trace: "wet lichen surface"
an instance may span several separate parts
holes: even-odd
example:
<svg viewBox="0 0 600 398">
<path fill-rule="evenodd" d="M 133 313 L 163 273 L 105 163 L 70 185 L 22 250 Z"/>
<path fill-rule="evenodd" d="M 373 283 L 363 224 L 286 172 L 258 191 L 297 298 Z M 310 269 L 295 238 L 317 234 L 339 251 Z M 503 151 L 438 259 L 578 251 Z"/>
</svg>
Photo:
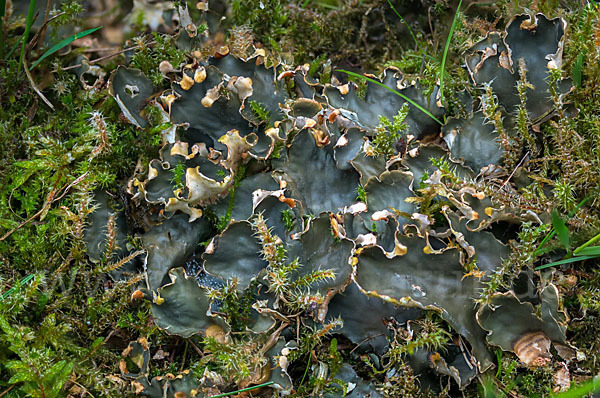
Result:
<svg viewBox="0 0 600 398">
<path fill-rule="evenodd" d="M 2 16 L 0 60 L 0 396 L 67 397 L 105 396 L 192 397 L 251 396 L 262 397 L 585 396 L 599 390 L 600 279 L 598 273 L 600 130 L 600 10 L 594 0 L 566 4 L 550 1 L 331 1 L 193 2 L 145 1 L 88 5 L 73 1 L 42 4 L 6 1 Z"/>
</svg>

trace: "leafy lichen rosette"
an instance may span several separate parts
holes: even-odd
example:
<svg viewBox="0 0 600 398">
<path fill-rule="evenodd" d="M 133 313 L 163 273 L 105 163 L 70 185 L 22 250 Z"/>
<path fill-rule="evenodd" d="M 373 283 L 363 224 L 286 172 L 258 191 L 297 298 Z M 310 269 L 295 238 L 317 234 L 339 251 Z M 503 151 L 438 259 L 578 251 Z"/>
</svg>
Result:
<svg viewBox="0 0 600 398">
<path fill-rule="evenodd" d="M 414 363 L 425 363 L 441 375 L 451 376 L 463 389 L 476 375 L 494 365 L 488 344 L 516 353 L 526 364 L 547 359 L 547 350 L 530 350 L 532 343 L 565 345 L 565 322 L 554 284 L 545 280 L 538 312 L 532 303 L 518 299 L 510 288 L 482 298 L 483 287 L 509 257 L 509 248 L 489 231 L 500 221 L 518 222 L 539 214 L 497 199 L 496 175 L 502 175 L 515 116 L 521 109 L 533 124 L 551 115 L 556 104 L 548 95 L 548 75 L 561 64 L 564 21 L 537 16 L 519 16 L 509 23 L 505 32 L 491 34 L 467 52 L 467 65 L 475 86 L 475 108 L 466 119 L 452 119 L 440 130 L 439 123 L 382 86 L 368 82 L 364 97 L 358 96 L 356 84 L 322 85 L 308 77 L 305 67 L 287 71 L 277 67 L 266 68 L 261 56 L 244 60 L 229 56 L 184 65 L 170 89 L 160 95 L 160 107 L 178 130 L 160 151 L 160 158 L 150 162 L 146 178 L 132 180 L 134 203 L 158 207 L 158 224 L 141 236 L 148 254 L 145 263 L 147 290 L 157 325 L 168 333 L 184 337 L 203 335 L 214 326 L 224 332 L 234 327 L 251 337 L 247 350 L 257 350 L 252 380 L 267 380 L 261 372 L 269 362 L 280 366 L 272 375 L 281 391 L 289 392 L 293 387 L 287 371 L 287 357 L 297 336 L 282 332 L 290 326 L 310 325 L 317 333 L 335 330 L 356 344 L 372 339 L 368 345 L 378 356 L 386 353 L 392 329 L 411 324 L 426 311 L 435 311 L 451 327 L 457 342 L 446 353 L 435 349 L 412 352 Z M 387 69 L 381 84 L 409 96 L 439 119 L 447 112 L 436 103 L 437 89 L 426 93 L 418 83 L 408 85 L 397 70 Z M 214 309 L 221 303 L 207 295 L 219 290 L 251 300 L 251 319 L 244 329 Z M 140 79 L 137 73 L 122 70 L 112 79 L 115 93 L 133 121 L 141 125 L 140 99 L 132 97 L 119 78 Z M 376 151 L 376 138 L 382 131 L 380 115 L 391 120 L 405 109 L 400 139 L 383 152 Z M 504 330 L 499 327 L 514 314 L 520 323 Z M 560 96 L 570 91 L 570 82 L 559 80 Z M 219 227 L 209 225 L 207 214 L 217 215 Z M 528 92 L 526 102 L 520 96 L 518 84 Z"/>
</svg>

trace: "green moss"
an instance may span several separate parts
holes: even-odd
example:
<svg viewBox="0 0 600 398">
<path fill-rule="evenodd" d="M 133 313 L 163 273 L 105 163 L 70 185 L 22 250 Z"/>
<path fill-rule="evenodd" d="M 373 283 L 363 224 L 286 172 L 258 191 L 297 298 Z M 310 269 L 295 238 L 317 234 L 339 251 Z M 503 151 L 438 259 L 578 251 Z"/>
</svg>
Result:
<svg viewBox="0 0 600 398">
<path fill-rule="evenodd" d="M 96 265 L 87 260 L 82 236 L 94 189 L 104 189 L 117 196 L 139 162 L 142 166 L 155 157 L 161 144 L 161 132 L 165 127 L 156 108 L 147 108 L 150 127 L 141 129 L 119 122 L 120 108 L 104 89 L 84 91 L 76 77 L 62 68 L 73 62 L 76 52 L 52 59 L 52 68 L 43 62 L 34 72 L 34 78 L 56 110 L 50 110 L 35 93 L 25 75 L 17 73 L 16 54 L 2 58 L 0 72 L 0 237 L 6 237 L 0 241 L 0 294 L 31 273 L 35 278 L 0 301 L 0 390 L 16 396 L 37 395 L 43 386 L 47 396 L 58 396 L 72 374 L 95 396 L 122 396 L 125 392 L 108 381 L 105 374 L 117 374 L 122 342 L 149 335 L 153 347 L 177 347 L 176 340 L 156 330 L 150 317 L 149 304 L 131 304 L 129 296 L 139 277 L 115 283 L 102 274 L 111 265 L 104 261 Z M 535 131 L 522 105 L 517 111 L 517 135 L 512 143 L 507 136 L 510 170 L 521 159 L 520 152 L 531 151 L 526 172 L 535 180 L 508 199 L 523 206 L 523 211 L 553 208 L 567 214 L 584 196 L 591 200 L 567 223 L 574 246 L 600 231 L 600 158 L 598 147 L 600 140 L 600 54 L 597 50 L 599 9 L 589 5 L 569 4 L 570 9 L 560 9 L 558 1 L 496 1 L 487 15 L 484 6 L 475 3 L 461 18 L 451 44 L 445 78 L 448 115 L 458 114 L 462 105 L 454 96 L 470 84 L 459 54 L 485 32 L 496 16 L 504 20 L 534 5 L 551 17 L 562 13 L 569 21 L 563 70 L 550 75 L 551 93 L 561 116 L 542 125 L 539 133 Z M 323 82 L 330 82 L 331 65 L 350 65 L 364 71 L 380 71 L 386 66 L 397 66 L 410 79 L 417 78 L 429 94 L 439 78 L 440 49 L 447 33 L 447 20 L 454 14 L 445 1 L 429 1 L 430 15 L 417 4 L 416 16 L 410 21 L 423 52 L 404 39 L 404 28 L 384 2 L 290 2 L 262 1 L 263 9 L 251 0 L 233 1 L 233 16 L 224 23 L 245 24 L 267 49 L 286 60 L 293 53 L 294 63 L 310 63 L 309 74 Z M 570 340 L 587 355 L 577 366 L 593 374 L 600 371 L 598 353 L 600 279 L 590 263 L 571 265 L 562 270 L 580 278 L 576 286 L 560 288 L 572 320 L 569 326 Z M 152 368 L 155 375 L 180 370 L 186 354 L 200 376 L 205 369 L 216 370 L 232 381 L 252 373 L 263 340 L 246 334 L 233 336 L 232 344 L 190 339 L 208 353 L 203 358 L 172 348 L 174 358 Z M 334 321 L 321 327 L 291 324 L 290 329 L 299 330 L 299 347 L 290 357 L 293 367 L 301 370 L 296 384 L 300 393 L 327 391 L 334 379 L 320 377 L 311 365 L 326 363 L 331 375 L 350 354 L 342 342 L 324 336 L 340 324 Z M 557 240 L 551 241 L 544 252 L 536 254 L 537 247 L 550 228 L 549 224 L 524 223 L 512 244 L 512 255 L 486 283 L 481 301 L 494 292 L 509 289 L 516 274 L 537 264 L 560 246 Z M 389 355 L 397 372 L 383 388 L 391 396 L 420 396 L 418 383 L 412 369 L 404 362 L 407 353 L 421 346 L 441 349 L 448 339 L 445 326 L 434 320 L 437 327 L 420 329 L 409 342 L 397 341 Z M 186 53 L 178 49 L 172 36 L 157 33 L 132 39 L 136 48 L 130 65 L 143 71 L 160 90 L 170 85 L 157 69 L 160 62 L 166 59 L 176 67 L 186 60 Z M 515 357 L 504 353 L 491 379 L 500 394 L 547 395 L 552 387 L 552 369 L 542 368 L 532 371 L 517 366 Z M 272 281 L 285 286 L 279 293 L 294 304 L 286 310 L 306 310 L 296 288 L 305 288 L 322 275 L 311 275 L 296 286 L 289 275 L 299 264 L 286 260 L 280 245 L 275 251 Z M 252 295 L 223 293 L 224 312 L 235 333 L 245 331 Z M 570 98 L 579 112 L 575 118 L 564 117 L 569 109 L 555 93 L 559 76 L 581 75 L 577 89 Z M 385 120 L 376 143 L 389 156 L 401 130 L 400 122 Z M 18 41 L 24 23 L 13 16 L 5 22 L 5 53 Z M 66 13 L 50 23 L 54 27 L 70 25 L 81 10 L 79 2 L 70 0 L 59 7 Z M 244 174 L 241 170 L 232 189 L 226 216 L 213 221 L 221 231 L 230 221 L 235 189 Z M 420 203 L 420 210 L 435 217 L 446 203 L 431 197 Z M 491 92 L 487 94 L 488 117 L 503 135 L 497 116 L 498 105 Z M 446 183 L 459 183 L 448 164 L 437 163 Z M 529 90 L 525 73 L 516 87 L 523 105 Z M 270 117 L 260 103 L 250 103 L 257 119 L 265 121 Z M 287 230 L 293 229 L 293 215 L 287 211 L 281 214 Z M 272 158 L 277 158 L 284 146 L 278 142 Z M 173 173 L 177 182 L 183 178 L 181 166 Z M 365 200 L 363 187 L 357 188 L 358 199 Z M 359 82 L 359 95 L 364 95 L 365 83 Z M 109 73 L 121 58 L 104 68 Z M 485 191 L 498 201 L 492 186 Z M 43 377 L 53 372 L 53 384 Z M 435 32 L 429 32 L 429 18 Z M 29 57 L 38 56 L 34 48 Z"/>
<path fill-rule="evenodd" d="M 171 170 L 171 171 L 173 175 L 171 181 L 173 185 L 174 189 L 183 189 L 185 186 L 185 182 L 184 180 L 186 172 L 186 168 L 184 164 L 180 162 Z"/>
<path fill-rule="evenodd" d="M 186 60 L 186 53 L 178 49 L 174 36 L 154 32 L 149 36 L 139 36 L 131 40 L 138 47 L 135 51 L 130 61 L 130 65 L 135 68 L 140 69 L 152 82 L 157 88 L 167 88 L 168 82 L 160 72 L 158 67 L 161 61 L 168 61 L 176 68 Z"/>
<path fill-rule="evenodd" d="M 403 132 L 405 132 L 408 126 L 404 123 L 409 111 L 408 103 L 405 103 L 394 117 L 392 122 L 384 116 L 380 116 L 379 120 L 380 124 L 376 127 L 376 134 L 372 141 L 373 145 L 373 149 L 376 155 L 381 155 L 389 157 L 393 156 L 396 152 L 396 144 L 401 138 Z"/>
<path fill-rule="evenodd" d="M 362 185 L 360 185 L 356 188 L 357 198 L 356 196 L 357 200 L 358 200 L 364 203 L 367 203 L 366 191 Z"/>
<path fill-rule="evenodd" d="M 270 119 L 270 113 L 264 105 L 252 100 L 249 103 L 251 107 L 253 113 L 256 118 L 259 122 L 268 122 Z"/>
<path fill-rule="evenodd" d="M 281 214 L 281 218 L 284 223 L 285 227 L 287 231 L 292 231 L 294 227 L 294 222 L 295 218 L 291 210 L 283 210 Z"/>
</svg>

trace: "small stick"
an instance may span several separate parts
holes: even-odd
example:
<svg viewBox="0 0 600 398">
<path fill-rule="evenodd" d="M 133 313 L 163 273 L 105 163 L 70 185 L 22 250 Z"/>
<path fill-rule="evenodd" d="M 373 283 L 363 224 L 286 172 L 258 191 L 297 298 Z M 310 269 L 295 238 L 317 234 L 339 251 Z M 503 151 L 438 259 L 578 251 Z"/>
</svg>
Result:
<svg viewBox="0 0 600 398">
<path fill-rule="evenodd" d="M 29 44 L 28 45 L 28 51 L 36 44 L 41 32 L 41 28 L 33 37 Z M 65 12 L 60 12 L 52 17 L 43 23 L 42 28 L 46 27 L 48 23 L 61 16 L 67 13 Z"/>
<path fill-rule="evenodd" d="M 118 49 L 118 47 L 107 47 L 103 48 L 94 48 L 86 49 L 82 51 L 83 53 L 100 52 L 109 51 L 113 51 Z"/>
<path fill-rule="evenodd" d="M 110 58 L 120 54 L 131 50 L 136 49 L 140 47 L 141 46 L 138 45 L 124 49 L 112 54 L 102 57 L 96 59 L 89 62 L 91 64 L 93 64 L 102 60 Z M 155 43 L 150 43 L 147 45 L 153 44 Z"/>
<path fill-rule="evenodd" d="M 59 197 L 55 198 L 56 191 L 56 186 L 60 180 L 60 177 L 55 186 L 48 196 L 47 200 L 43 207 L 39 211 L 10 231 L 0 238 L 0 241 L 2 241 L 9 237 L 10 235 L 20 229 L 25 225 L 43 213 L 51 204 L 64 197 L 70 188 L 81 181 L 87 176 L 88 172 L 86 172 L 75 180 L 65 188 L 63 192 Z M 24 65 L 26 68 L 26 73 L 29 75 L 28 69 L 24 59 Z"/>
<path fill-rule="evenodd" d="M 15 384 L 12 385 L 7 389 L 1 393 L 0 392 L 0 397 L 3 397 L 5 395 L 17 385 Z"/>
<path fill-rule="evenodd" d="M 22 62 L 25 69 L 25 72 L 30 82 L 32 87 L 34 90 L 47 105 L 53 110 L 55 109 L 51 102 L 46 98 L 36 85 L 30 72 L 25 57 L 23 57 L 23 62 Z"/>
<path fill-rule="evenodd" d="M 41 29 L 39 37 L 38 46 L 38 51 L 41 47 L 45 36 L 49 15 L 52 2 L 52 0 L 47 0 L 46 8 L 44 18 L 44 23 Z"/>
<path fill-rule="evenodd" d="M 128 51 L 136 49 L 140 47 L 139 45 L 131 47 L 119 51 L 115 53 L 95 59 L 91 61 L 89 61 L 89 64 L 93 64 L 105 59 L 107 59 Z M 61 69 L 67 71 L 68 70 L 80 67 L 83 65 L 80 63 L 78 64 L 73 65 L 63 68 Z M 54 70 L 51 72 L 55 72 L 58 70 Z M 100 51 L 98 50 L 93 50 L 96 51 Z"/>
<path fill-rule="evenodd" d="M 183 372 L 186 358 L 188 349 L 188 341 L 186 338 L 186 342 L 185 344 L 183 356 L 182 363 L 180 369 L 180 373 Z"/>
<path fill-rule="evenodd" d="M 370 336 L 366 338 L 358 344 L 351 350 L 349 354 L 351 354 L 363 344 L 368 341 L 373 339 L 377 337 L 384 336 L 384 334 L 383 333 L 375 335 L 371 336 Z"/>
<path fill-rule="evenodd" d="M 505 188 L 504 187 L 509 181 L 518 169 L 523 163 L 530 153 L 528 150 L 527 152 L 516 166 L 505 182 L 504 182 L 500 188 L 501 189 Z"/>
<path fill-rule="evenodd" d="M 191 339 L 187 339 L 187 340 L 192 346 L 198 354 L 200 357 L 204 357 L 204 353 L 195 345 Z"/>
</svg>

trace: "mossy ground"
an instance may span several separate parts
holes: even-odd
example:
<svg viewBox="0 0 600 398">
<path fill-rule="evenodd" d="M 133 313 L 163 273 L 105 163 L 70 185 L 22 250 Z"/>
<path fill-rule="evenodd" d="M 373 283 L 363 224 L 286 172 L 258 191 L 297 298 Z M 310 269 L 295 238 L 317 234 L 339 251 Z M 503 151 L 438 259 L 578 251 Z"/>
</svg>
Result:
<svg viewBox="0 0 600 398">
<path fill-rule="evenodd" d="M 94 189 L 103 189 L 118 197 L 137 166 L 157 156 L 160 143 L 160 126 L 138 129 L 120 119 L 120 110 L 105 86 L 86 91 L 74 75 L 65 70 L 75 56 L 50 57 L 31 72 L 55 110 L 45 106 L 18 64 L 19 48 L 9 56 L 24 30 L 24 19 L 14 16 L 4 20 L 0 76 L 0 295 L 0 397 L 53 397 L 89 393 L 95 396 L 121 396 L 132 392 L 117 376 L 121 352 L 129 342 L 145 335 L 154 347 L 170 354 L 152 363 L 151 375 L 174 373 L 187 367 L 201 374 L 205 368 L 230 373 L 237 347 L 216 362 L 206 362 L 192 346 L 210 347 L 216 342 L 173 338 L 158 330 L 152 322 L 148 304 L 131 304 L 130 289 L 140 278 L 114 283 L 105 275 L 109 262 L 92 263 L 86 258 L 83 232 Z M 375 73 L 393 65 L 432 89 L 438 80 L 444 44 L 458 1 L 431 0 L 391 2 L 415 32 L 416 43 L 386 1 L 267 1 L 233 0 L 225 23 L 232 41 L 254 39 L 272 53 L 295 64 L 310 63 L 313 75 L 327 81 L 336 67 Z M 573 248 L 600 232 L 600 10 L 590 1 L 499 0 L 487 2 L 464 2 L 450 46 L 445 71 L 445 90 L 450 116 L 464 110 L 457 93 L 471 88 L 460 54 L 494 26 L 499 28 L 513 16 L 527 9 L 543 12 L 549 17 L 562 16 L 569 22 L 562 75 L 573 76 L 578 87 L 569 99 L 580 112 L 573 118 L 546 123 L 533 143 L 540 154 L 530 172 L 553 190 L 548 195 L 535 182 L 521 193 L 523 200 L 532 200 L 556 209 L 564 217 L 585 197 L 591 198 L 575 217 L 567 220 Z M 572 319 L 567 336 L 586 356 L 572 380 L 582 380 L 600 371 L 600 349 L 597 336 L 600 329 L 600 278 L 595 260 L 572 264 L 558 270 L 564 305 Z M 554 386 L 552 368 L 531 370 L 519 366 L 513 354 L 498 355 L 499 371 L 494 370 L 463 392 L 468 396 L 548 396 Z M 158 62 L 166 59 L 176 66 L 187 54 L 176 49 L 170 36 L 133 30 L 132 43 L 138 45 L 130 62 L 148 75 L 157 87 L 168 83 L 157 71 Z M 513 253 L 502 274 L 494 278 L 487 293 L 508 285 L 518 270 L 531 268 L 550 257 L 533 254 L 551 225 L 536 227 L 526 224 L 512 243 Z M 364 364 L 361 376 L 380 381 L 384 378 L 366 359 L 352 354 L 351 349 L 328 336 L 316 346 L 307 339 L 291 370 L 302 376 L 312 355 L 334 368 L 342 363 L 333 345 L 337 346 L 345 359 Z M 397 358 L 403 377 L 395 377 L 386 389 L 390 397 L 418 394 L 412 370 Z M 78 24 L 76 2 L 69 2 L 64 17 L 55 20 L 54 26 Z M 322 380 L 310 376 L 300 385 L 298 396 L 314 390 Z M 102 66 L 108 73 L 125 59 L 116 56 Z M 560 242 L 555 238 L 548 248 L 560 248 Z M 239 306 L 231 305 L 232 312 L 243 313 Z M 34 48 L 27 56 L 37 56 Z M 33 279 L 19 283 L 32 274 Z"/>
</svg>

